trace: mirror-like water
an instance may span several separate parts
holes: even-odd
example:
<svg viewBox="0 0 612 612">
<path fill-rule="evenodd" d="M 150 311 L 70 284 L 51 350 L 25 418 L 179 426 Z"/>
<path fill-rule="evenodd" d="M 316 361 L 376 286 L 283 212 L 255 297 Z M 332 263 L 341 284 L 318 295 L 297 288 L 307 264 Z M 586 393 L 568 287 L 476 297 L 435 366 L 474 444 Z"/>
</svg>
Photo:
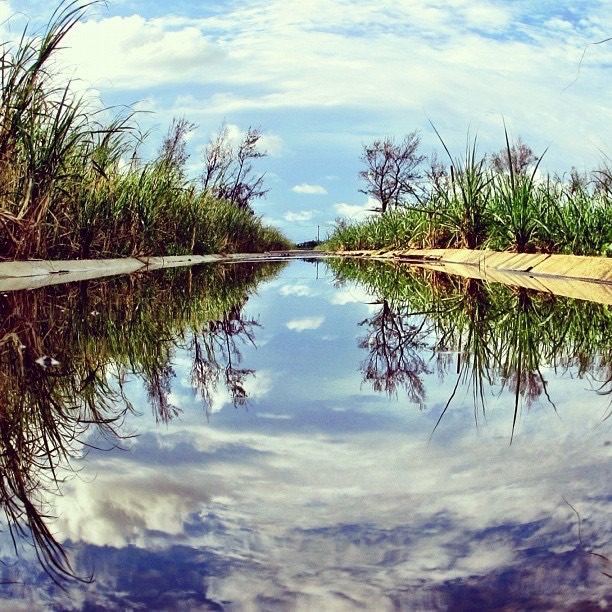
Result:
<svg viewBox="0 0 612 612">
<path fill-rule="evenodd" d="M 612 311 L 607 307 L 418 270 L 408 274 L 385 265 L 331 262 L 219 265 L 1 295 L 0 345 L 0 493 L 3 506 L 0 605 L 17 609 L 325 609 L 329 610 L 598 609 L 612 605 L 611 516 Z"/>
</svg>

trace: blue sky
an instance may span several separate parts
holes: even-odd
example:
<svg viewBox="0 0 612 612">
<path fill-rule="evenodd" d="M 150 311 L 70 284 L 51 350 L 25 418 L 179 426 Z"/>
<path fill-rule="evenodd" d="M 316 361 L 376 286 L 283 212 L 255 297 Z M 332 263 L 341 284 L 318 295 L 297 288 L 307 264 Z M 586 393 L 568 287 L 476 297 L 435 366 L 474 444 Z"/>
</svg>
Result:
<svg viewBox="0 0 612 612">
<path fill-rule="evenodd" d="M 190 141 L 192 172 L 198 175 L 203 146 L 225 120 L 237 138 L 250 126 L 261 127 L 269 156 L 261 162 L 270 191 L 266 199 L 256 204 L 256 212 L 297 240 L 315 238 L 318 226 L 323 236 L 337 216 L 359 217 L 370 205 L 358 188 L 362 145 L 382 136 L 400 137 L 413 130 L 421 131 L 423 154 L 443 151 L 429 122 L 434 123 L 455 156 L 463 152 L 468 134 L 477 135 L 482 153 L 502 148 L 504 119 L 512 137 L 519 136 L 538 153 L 549 147 L 542 167 L 557 173 L 595 168 L 611 152 L 610 67 L 612 63 L 612 43 L 592 44 L 612 36 L 612 12 L 608 1 L 485 0 L 311 0 L 299 2 L 280 0 L 200 1 L 112 0 L 93 7 L 69 37 L 63 59 L 67 72 L 79 78 L 104 105 L 130 105 L 143 112 L 138 119 L 143 129 L 153 129 L 148 143 L 153 154 L 173 117 L 185 117 L 199 126 Z M 35 23 L 45 22 L 51 10 L 48 0 L 1 0 L 0 17 L 6 38 L 19 32 L 24 20 L 14 14 L 21 10 Z"/>
</svg>

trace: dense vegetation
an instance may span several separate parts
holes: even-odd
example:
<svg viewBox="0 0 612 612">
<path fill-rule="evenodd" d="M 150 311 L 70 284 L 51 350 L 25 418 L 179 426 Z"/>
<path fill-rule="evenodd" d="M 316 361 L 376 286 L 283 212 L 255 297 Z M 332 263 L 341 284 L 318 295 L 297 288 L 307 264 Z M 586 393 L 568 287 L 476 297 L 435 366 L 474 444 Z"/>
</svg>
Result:
<svg viewBox="0 0 612 612">
<path fill-rule="evenodd" d="M 201 177 L 195 181 L 186 176 L 185 138 L 193 127 L 182 118 L 173 122 L 156 158 L 146 163 L 138 157 L 142 141 L 133 112 L 112 115 L 110 108 L 93 112 L 86 99 L 75 95 L 70 83 L 59 84 L 54 62 L 63 40 L 93 2 L 72 1 L 60 3 L 43 35 L 34 36 L 26 29 L 16 45 L 5 44 L 0 51 L 0 259 L 98 257 L 151 254 L 156 255 L 239 251 L 248 252 L 287 247 L 289 242 L 278 230 L 264 225 L 251 208 L 251 200 L 264 194 L 260 177 L 251 175 L 251 161 L 264 155 L 256 149 L 260 133 L 251 129 L 237 149 L 229 146 L 225 131 L 208 148 Z"/>
<path fill-rule="evenodd" d="M 504 251 L 560 253 L 612 256 L 612 169 L 608 164 L 588 174 L 580 174 L 573 168 L 568 176 L 544 175 L 540 170 L 540 159 L 519 139 L 511 146 L 507 132 L 505 146 L 498 153 L 478 155 L 476 139 L 468 142 L 464 156 L 454 157 L 440 138 L 449 160 L 448 168 L 434 156 L 428 170 L 419 170 L 426 157 L 418 155 L 419 136 L 414 131 L 399 145 L 391 139 L 379 140 L 364 148 L 365 170 L 359 173 L 367 188 L 362 191 L 379 204 L 376 214 L 362 222 L 351 223 L 340 218 L 325 247 L 334 250 L 349 250 L 395 248 L 487 248 Z"/>
</svg>

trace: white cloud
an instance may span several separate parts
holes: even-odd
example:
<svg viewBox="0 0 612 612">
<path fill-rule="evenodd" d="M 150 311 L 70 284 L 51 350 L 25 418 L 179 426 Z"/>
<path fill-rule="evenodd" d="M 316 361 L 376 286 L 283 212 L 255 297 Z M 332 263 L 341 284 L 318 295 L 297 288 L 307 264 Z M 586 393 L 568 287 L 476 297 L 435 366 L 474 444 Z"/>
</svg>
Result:
<svg viewBox="0 0 612 612">
<path fill-rule="evenodd" d="M 343 217 L 347 217 L 353 221 L 362 221 L 374 214 L 374 210 L 380 207 L 380 204 L 373 199 L 369 198 L 365 203 L 360 205 L 343 203 L 334 204 L 334 209 L 338 216 Z"/>
<path fill-rule="evenodd" d="M 370 310 L 374 311 L 381 308 L 379 304 L 372 304 L 374 297 L 370 292 L 369 294 L 362 285 L 355 284 L 339 288 L 331 295 L 330 303 L 334 305 L 343 306 L 350 303 L 361 303 L 370 305 Z"/>
<path fill-rule="evenodd" d="M 260 400 L 269 394 L 272 390 L 274 385 L 273 380 L 274 376 L 271 372 L 262 369 L 244 378 L 242 385 L 246 393 L 247 401 L 251 401 Z M 226 406 L 232 406 L 232 398 L 230 392 L 226 386 L 220 384 L 211 395 L 211 401 L 210 412 L 215 413 L 220 411 Z"/>
<path fill-rule="evenodd" d="M 300 284 L 296 284 L 294 285 L 285 285 L 280 288 L 279 292 L 283 297 L 292 296 L 307 297 L 312 295 L 312 290 L 308 285 Z"/>
<path fill-rule="evenodd" d="M 273 420 L 290 420 L 294 417 L 288 414 L 280 414 L 264 412 L 258 412 L 257 415 L 258 418 Z"/>
<path fill-rule="evenodd" d="M 82 477 L 67 484 L 64 495 L 52 498 L 61 516 L 53 526 L 60 537 L 101 546 L 137 546 L 158 551 L 172 541 L 241 561 L 230 573 L 210 576 L 210 597 L 252 605 L 258 593 L 300 592 L 301 601 L 313 601 L 328 610 L 338 593 L 350 594 L 353 602 L 386 602 L 385 594 L 396 592 L 398 583 L 422 591 L 425 576 L 428 589 L 451 580 L 464 580 L 505 569 L 522 570 L 530 566 L 516 557 L 533 545 L 563 552 L 573 550 L 579 543 L 576 516 L 563 500 L 564 496 L 577 506 L 587 526 L 582 537 L 596 538 L 598 552 L 605 544 L 607 511 L 604 495 L 592 495 L 604 485 L 601 467 L 610 455 L 602 444 L 606 432 L 597 433 L 578 414 L 568 423 L 534 411 L 528 418 L 541 420 L 543 434 L 533 431 L 526 442 L 510 448 L 491 423 L 478 433 L 473 426 L 460 430 L 442 444 L 426 444 L 425 415 L 406 420 L 406 427 L 398 431 L 315 435 L 309 431 L 266 432 L 265 428 L 216 428 L 202 425 L 156 437 L 148 452 L 172 454 L 174 444 L 194 454 L 178 465 L 150 462 L 149 455 L 98 457 L 84 466 Z M 292 413 L 264 411 L 256 416 L 275 423 L 289 422 Z M 207 519 L 206 530 L 186 529 L 194 518 Z M 585 565 L 582 571 L 598 571 L 597 564 Z M 461 417 L 470 422 L 470 409 L 466 407 Z"/>
<path fill-rule="evenodd" d="M 164 84 L 202 80 L 203 66 L 210 67 L 222 61 L 227 56 L 221 47 L 208 40 L 200 28 L 194 23 L 175 24 L 171 19 L 146 19 L 137 15 L 126 17 L 110 17 L 97 20 L 93 19 L 78 23 L 66 38 L 66 49 L 63 54 L 66 62 L 76 67 L 80 77 L 94 83 L 100 83 L 128 90 Z"/>
<path fill-rule="evenodd" d="M 302 183 L 291 188 L 295 193 L 313 195 L 327 195 L 327 190 L 323 186 L 310 184 L 306 183 Z"/>
<path fill-rule="evenodd" d="M 293 222 L 303 222 L 308 221 L 312 219 L 315 213 L 315 211 L 310 210 L 308 211 L 292 212 L 288 212 L 283 215 L 283 217 L 286 221 Z"/>
<path fill-rule="evenodd" d="M 293 331 L 300 332 L 308 330 L 315 330 L 319 328 L 323 324 L 325 320 L 325 316 L 318 316 L 316 317 L 310 317 L 292 320 L 286 323 L 287 328 Z"/>
<path fill-rule="evenodd" d="M 274 134 L 266 133 L 265 130 L 262 134 L 259 142 L 261 151 L 269 155 L 276 157 L 281 156 L 284 151 L 284 142 L 281 136 Z"/>
</svg>

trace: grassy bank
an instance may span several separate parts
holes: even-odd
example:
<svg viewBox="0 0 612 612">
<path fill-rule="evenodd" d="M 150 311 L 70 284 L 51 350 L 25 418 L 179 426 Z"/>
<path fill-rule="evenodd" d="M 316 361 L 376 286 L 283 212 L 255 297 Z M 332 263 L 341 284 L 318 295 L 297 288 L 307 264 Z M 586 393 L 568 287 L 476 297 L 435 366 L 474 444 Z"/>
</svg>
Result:
<svg viewBox="0 0 612 612">
<path fill-rule="evenodd" d="M 445 147 L 450 163 L 448 168 L 432 163 L 432 168 L 418 185 L 419 196 L 406 206 L 395 206 L 362 222 L 339 221 L 324 246 L 332 251 L 395 248 L 487 248 L 501 251 L 559 253 L 581 255 L 612 256 L 612 168 L 606 166 L 582 175 L 573 170 L 566 176 L 543 174 L 538 166 L 516 170 L 511 163 L 505 169 L 490 163 L 491 155 L 478 155 L 475 140 L 468 144 L 464 155 L 454 158 Z M 509 159 L 512 152 L 506 136 L 506 143 Z"/>
<path fill-rule="evenodd" d="M 155 160 L 144 161 L 138 156 L 142 141 L 134 115 L 130 111 L 106 120 L 112 113 L 107 109 L 92 113 L 85 99 L 74 94 L 70 83 L 60 84 L 53 64 L 64 39 L 94 2 L 61 2 L 43 35 L 34 36 L 26 29 L 17 44 L 3 46 L 0 57 L 1 100 L 0 117 L 0 259 L 99 257 L 249 251 L 288 248 L 289 242 L 279 231 L 264 224 L 248 206 L 238 206 L 217 197 L 199 181 L 188 179 L 185 170 L 184 123 L 175 121 Z"/>
</svg>

